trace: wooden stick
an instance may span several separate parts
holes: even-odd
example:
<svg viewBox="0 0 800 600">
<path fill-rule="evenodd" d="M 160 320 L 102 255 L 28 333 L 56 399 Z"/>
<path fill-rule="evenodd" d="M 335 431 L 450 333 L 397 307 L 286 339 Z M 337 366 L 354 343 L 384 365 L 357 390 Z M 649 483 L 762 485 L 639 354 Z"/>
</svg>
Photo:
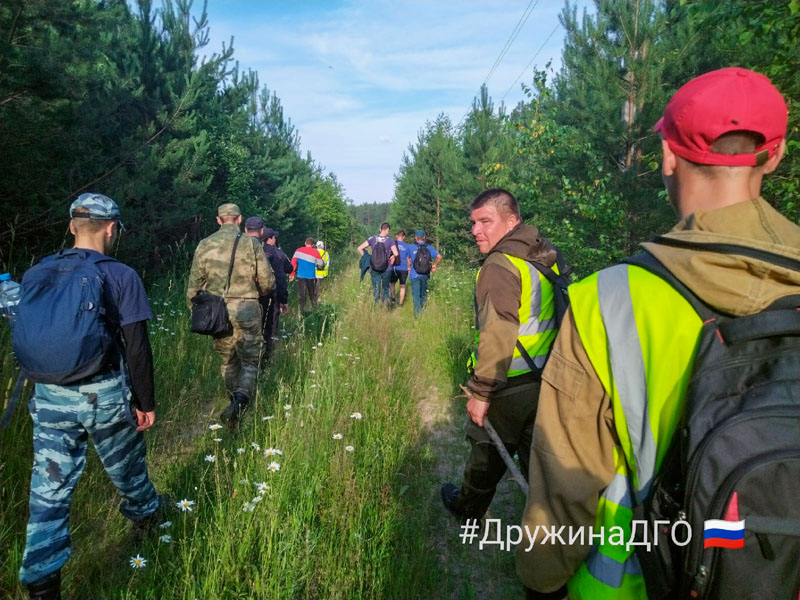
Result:
<svg viewBox="0 0 800 600">
<path fill-rule="evenodd" d="M 527 496 L 529 488 L 526 481 L 520 472 L 512 457 L 509 454 L 505 446 L 487 417 L 484 417 L 484 428 L 488 434 L 491 440 L 496 447 L 501 457 L 511 473 L 513 477 L 520 487 L 523 493 Z"/>
</svg>

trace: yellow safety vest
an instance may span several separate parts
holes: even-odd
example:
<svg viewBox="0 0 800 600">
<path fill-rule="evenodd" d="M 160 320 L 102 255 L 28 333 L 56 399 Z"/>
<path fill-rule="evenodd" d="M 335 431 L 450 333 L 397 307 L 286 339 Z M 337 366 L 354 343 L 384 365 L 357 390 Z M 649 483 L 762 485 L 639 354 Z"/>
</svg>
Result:
<svg viewBox="0 0 800 600">
<path fill-rule="evenodd" d="M 324 263 L 324 267 L 321 269 L 316 269 L 316 278 L 324 278 L 328 276 L 329 260 L 329 256 L 328 251 L 324 250 L 320 253 L 322 259 Z"/>
<path fill-rule="evenodd" d="M 536 367 L 541 370 L 544 366 L 557 333 L 557 326 L 555 318 L 554 291 L 552 285 L 541 272 L 525 260 L 507 254 L 503 254 L 519 272 L 521 284 L 521 295 L 520 299 L 518 341 L 524 348 Z M 517 345 L 514 349 L 511 363 L 506 377 L 514 377 L 533 372 Z M 471 373 L 478 361 L 479 326 L 477 320 L 477 305 L 476 307 L 476 328 L 475 347 L 468 361 L 468 369 Z M 551 269 L 558 274 L 558 267 L 554 264 Z M 476 277 L 476 288 L 480 273 L 480 269 Z"/>
<path fill-rule="evenodd" d="M 631 539 L 633 497 L 639 502 L 644 500 L 662 463 L 685 407 L 685 397 L 702 325 L 701 319 L 686 300 L 663 279 L 640 267 L 622 264 L 603 270 L 570 287 L 571 307 L 579 336 L 602 385 L 612 401 L 615 427 L 619 442 L 614 450 L 615 476 L 599 499 L 594 534 L 603 526 L 605 538 L 594 537 L 588 557 L 568 583 L 569 597 L 573 600 L 638 600 L 647 598 L 640 565 L 631 545 L 608 542 L 611 527 L 620 527 L 625 543 Z"/>
</svg>

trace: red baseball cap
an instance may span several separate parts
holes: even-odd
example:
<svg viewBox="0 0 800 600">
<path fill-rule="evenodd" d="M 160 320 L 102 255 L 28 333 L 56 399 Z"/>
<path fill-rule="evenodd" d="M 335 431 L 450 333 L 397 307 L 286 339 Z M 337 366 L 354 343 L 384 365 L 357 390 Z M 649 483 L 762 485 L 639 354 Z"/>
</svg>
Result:
<svg viewBox="0 0 800 600">
<path fill-rule="evenodd" d="M 683 158 L 701 164 L 735 166 L 754 166 L 762 164 L 769 158 L 773 157 L 786 133 L 788 114 L 787 106 L 782 96 L 766 76 L 743 68 L 730 67 L 709 72 L 695 78 L 684 85 L 677 91 L 667 105 L 663 116 L 654 127 L 654 131 L 660 131 L 672 151 Z M 761 134 L 767 140 L 752 153 L 740 154 L 723 154 L 710 151 L 711 144 L 720 136 L 731 131 L 747 131 Z"/>
</svg>

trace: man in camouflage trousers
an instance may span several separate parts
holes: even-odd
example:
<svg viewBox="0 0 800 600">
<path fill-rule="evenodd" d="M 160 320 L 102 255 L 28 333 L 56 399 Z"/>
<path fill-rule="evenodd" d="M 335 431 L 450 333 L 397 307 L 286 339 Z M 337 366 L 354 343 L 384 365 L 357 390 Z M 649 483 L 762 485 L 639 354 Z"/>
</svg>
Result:
<svg viewBox="0 0 800 600">
<path fill-rule="evenodd" d="M 37 383 L 29 405 L 33 426 L 34 451 L 26 545 L 19 577 L 33 600 L 60 600 L 60 570 L 70 556 L 69 511 L 73 490 L 85 467 L 88 442 L 90 437 L 106 471 L 122 497 L 120 512 L 134 522 L 134 529 L 141 532 L 156 524 L 160 500 L 148 476 L 145 460 L 145 442 L 141 431 L 151 427 L 155 420 L 153 365 L 146 323 L 152 316 L 142 282 L 133 269 L 111 258 L 95 264 L 104 276 L 103 290 L 108 328 L 111 335 L 124 337 L 128 376 L 124 399 L 119 372 L 121 346 L 117 344 L 96 373 L 67 385 Z M 119 209 L 113 200 L 100 194 L 87 193 L 80 196 L 70 207 L 70 230 L 75 236 L 75 248 L 62 251 L 64 262 L 77 261 L 83 252 L 95 258 L 110 253 L 121 227 Z M 125 404 L 132 401 L 138 427 L 134 427 L 126 415 Z"/>
<path fill-rule="evenodd" d="M 221 371 L 230 400 L 230 404 L 221 415 L 222 420 L 231 425 L 235 425 L 254 393 L 259 367 L 262 339 L 262 318 L 260 297 L 272 292 L 275 282 L 273 272 L 267 261 L 260 242 L 255 238 L 242 234 L 239 229 L 242 219 L 240 209 L 236 204 L 228 203 L 219 206 L 217 219 L 220 229 L 200 242 L 195 252 L 188 283 L 187 302 L 191 309 L 191 300 L 199 290 L 204 289 L 213 295 L 224 296 L 233 332 L 225 336 L 214 338 L 214 347 L 221 357 Z M 234 246 L 238 235 L 239 239 L 229 285 L 226 290 L 227 278 Z"/>
</svg>

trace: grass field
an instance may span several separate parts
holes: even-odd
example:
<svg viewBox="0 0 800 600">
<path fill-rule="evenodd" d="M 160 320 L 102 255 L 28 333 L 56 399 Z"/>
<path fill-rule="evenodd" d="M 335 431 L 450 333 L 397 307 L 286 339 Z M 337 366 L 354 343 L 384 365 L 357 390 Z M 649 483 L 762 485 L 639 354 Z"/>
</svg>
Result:
<svg viewBox="0 0 800 600">
<path fill-rule="evenodd" d="M 319 309 L 302 320 L 295 316 L 282 320 L 282 336 L 275 360 L 261 376 L 255 401 L 237 433 L 209 429 L 227 402 L 209 339 L 189 333 L 183 281 L 177 277 L 148 289 L 155 317 L 151 324 L 157 383 L 157 423 L 147 434 L 149 472 L 159 492 L 170 494 L 169 526 L 141 543 L 134 544 L 129 522 L 118 513 L 116 492 L 92 451 L 73 500 L 71 516 L 73 555 L 63 571 L 65 599 L 156 599 L 343 599 L 520 598 L 522 590 L 514 575 L 513 554 L 499 549 L 460 545 L 458 523 L 440 506 L 438 486 L 446 479 L 459 483 L 468 448 L 463 436 L 464 400 L 455 399 L 472 339 L 472 273 L 443 268 L 432 277 L 428 307 L 420 319 L 414 319 L 409 288 L 406 306 L 389 312 L 373 305 L 368 279 L 360 284 L 354 267 L 334 274 Z M 24 597 L 17 579 L 24 543 L 31 456 L 30 418 L 20 406 L 11 426 L 0 437 L 0 598 Z M 490 516 L 517 525 L 524 500 L 511 481 L 502 482 Z M 7 330 L 1 333 L 0 393 L 7 397 L 14 375 Z M 184 498 L 195 502 L 191 512 L 181 512 L 174 504 Z M 131 569 L 129 559 L 139 554 L 147 560 L 145 568 Z M 283 453 L 265 457 L 267 448 L 279 449 Z M 161 533 L 171 536 L 170 544 L 159 540 Z"/>
</svg>

